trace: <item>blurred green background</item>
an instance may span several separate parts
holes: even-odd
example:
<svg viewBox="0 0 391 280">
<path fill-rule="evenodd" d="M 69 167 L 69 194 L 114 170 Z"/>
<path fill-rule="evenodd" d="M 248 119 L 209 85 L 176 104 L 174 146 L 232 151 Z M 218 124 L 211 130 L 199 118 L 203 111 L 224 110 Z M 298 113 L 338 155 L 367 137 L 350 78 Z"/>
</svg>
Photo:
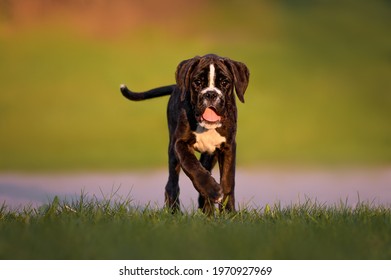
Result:
<svg viewBox="0 0 391 280">
<path fill-rule="evenodd" d="M 163 85 L 174 83 L 174 73 L 179 62 L 196 55 L 215 53 L 246 63 L 251 73 L 245 104 L 239 104 L 238 166 L 272 165 L 390 165 L 391 159 L 391 2 L 383 0 L 365 1 L 255 1 L 207 1 L 151 1 L 75 1 L 32 1 L 0 0 L 0 171 L 113 170 L 166 167 L 168 135 L 165 113 L 168 97 L 134 104 L 126 100 L 120 95 L 119 84 L 126 83 L 130 89 L 140 91 Z"/>
</svg>

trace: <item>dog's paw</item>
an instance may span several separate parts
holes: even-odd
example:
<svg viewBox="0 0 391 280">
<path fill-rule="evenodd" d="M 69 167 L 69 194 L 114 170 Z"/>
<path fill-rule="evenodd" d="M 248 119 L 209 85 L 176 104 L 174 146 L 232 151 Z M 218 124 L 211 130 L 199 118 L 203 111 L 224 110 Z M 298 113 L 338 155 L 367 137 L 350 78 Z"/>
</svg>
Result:
<svg viewBox="0 0 391 280">
<path fill-rule="evenodd" d="M 219 204 L 221 204 L 223 200 L 223 194 L 221 193 L 220 195 L 220 193 L 212 197 L 210 197 L 214 203 Z"/>
<path fill-rule="evenodd" d="M 213 181 L 209 186 L 208 191 L 208 198 L 214 203 L 221 203 L 223 199 L 223 194 L 221 186 L 219 185 L 212 177 Z"/>
<path fill-rule="evenodd" d="M 222 188 L 211 175 L 209 172 L 205 172 L 198 175 L 193 182 L 194 185 L 203 197 L 214 203 L 219 203 L 222 201 L 223 197 L 223 193 Z"/>
<path fill-rule="evenodd" d="M 221 193 L 219 197 L 215 200 L 215 203 L 221 204 L 223 200 L 223 194 Z"/>
</svg>

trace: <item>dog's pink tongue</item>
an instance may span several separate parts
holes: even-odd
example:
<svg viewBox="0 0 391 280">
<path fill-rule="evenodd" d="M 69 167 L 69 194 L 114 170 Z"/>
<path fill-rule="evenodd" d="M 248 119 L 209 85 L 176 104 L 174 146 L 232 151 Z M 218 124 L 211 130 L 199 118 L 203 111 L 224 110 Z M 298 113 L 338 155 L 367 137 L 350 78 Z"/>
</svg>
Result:
<svg viewBox="0 0 391 280">
<path fill-rule="evenodd" d="M 207 108 L 204 112 L 202 116 L 204 120 L 208 121 L 209 122 L 215 122 L 220 121 L 221 117 L 212 109 L 211 108 Z"/>
</svg>

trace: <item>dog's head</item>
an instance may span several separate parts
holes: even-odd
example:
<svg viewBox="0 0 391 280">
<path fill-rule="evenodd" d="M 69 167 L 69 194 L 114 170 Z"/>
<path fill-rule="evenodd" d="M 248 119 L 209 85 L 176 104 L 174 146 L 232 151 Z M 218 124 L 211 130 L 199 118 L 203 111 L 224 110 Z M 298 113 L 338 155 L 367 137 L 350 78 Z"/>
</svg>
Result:
<svg viewBox="0 0 391 280">
<path fill-rule="evenodd" d="M 234 102 L 233 92 L 235 91 L 240 101 L 244 103 L 244 94 L 249 82 L 249 71 L 245 64 L 226 58 L 211 54 L 200 57 L 198 56 L 180 63 L 176 72 L 176 81 L 181 93 L 181 100 L 183 101 L 188 97 L 194 110 L 195 116 L 198 124 L 208 129 L 221 126 L 222 121 L 225 116 L 227 103 Z"/>
</svg>

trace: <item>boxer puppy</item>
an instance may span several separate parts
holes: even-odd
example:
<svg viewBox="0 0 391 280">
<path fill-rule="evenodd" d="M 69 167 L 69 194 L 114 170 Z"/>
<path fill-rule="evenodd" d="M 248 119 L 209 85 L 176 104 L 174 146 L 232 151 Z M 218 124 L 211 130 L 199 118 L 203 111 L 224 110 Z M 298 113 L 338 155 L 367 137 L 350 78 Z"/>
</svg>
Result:
<svg viewBox="0 0 391 280">
<path fill-rule="evenodd" d="M 199 193 L 199 207 L 206 213 L 213 213 L 215 203 L 220 204 L 220 210 L 235 211 L 235 168 L 236 150 L 237 110 L 235 93 L 240 101 L 244 103 L 244 95 L 249 82 L 249 71 L 245 64 L 212 54 L 199 56 L 184 61 L 179 64 L 176 71 L 176 84 L 162 87 L 139 93 L 130 91 L 125 85 L 121 85 L 121 92 L 127 98 L 134 101 L 138 101 L 161 96 L 170 95 L 167 111 L 169 134 L 169 177 L 165 189 L 165 204 L 175 212 L 180 208 L 179 195 L 179 175 L 181 168 L 192 182 L 195 188 Z M 212 176 L 211 172 L 217 161 L 219 166 L 220 176 L 219 184 Z M 199 161 L 195 154 L 196 150 L 200 155 Z"/>
</svg>

